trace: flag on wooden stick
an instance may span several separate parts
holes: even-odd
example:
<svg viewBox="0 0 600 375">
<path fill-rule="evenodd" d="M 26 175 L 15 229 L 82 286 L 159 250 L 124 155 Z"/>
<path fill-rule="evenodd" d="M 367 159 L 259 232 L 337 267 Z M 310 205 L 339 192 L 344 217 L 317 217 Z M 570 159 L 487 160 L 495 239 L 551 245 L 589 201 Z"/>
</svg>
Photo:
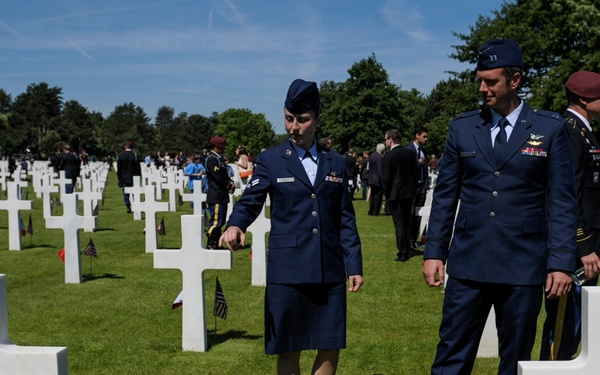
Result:
<svg viewBox="0 0 600 375">
<path fill-rule="evenodd" d="M 183 289 L 178 295 L 174 301 L 172 305 L 172 309 L 175 309 L 181 306 L 183 302 Z"/>
<path fill-rule="evenodd" d="M 228 310 L 228 306 L 222 289 L 219 281 L 217 276 L 216 281 L 216 285 L 215 300 L 213 312 L 213 316 L 219 317 L 225 320 L 227 316 Z"/>
<path fill-rule="evenodd" d="M 63 247 L 58 253 L 59 258 L 64 262 L 65 262 L 65 250 Z"/>
<path fill-rule="evenodd" d="M 84 255 L 92 257 L 98 258 L 97 250 L 96 249 L 92 239 L 90 237 L 90 239 L 84 251 Z"/>
<path fill-rule="evenodd" d="M 19 217 L 19 226 L 22 237 L 23 235 L 24 237 L 27 233 L 27 231 L 23 221 L 22 220 L 20 216 Z"/>
<path fill-rule="evenodd" d="M 34 233 L 32 221 L 31 213 L 30 213 L 28 221 L 27 232 L 28 233 L 29 233 L 31 237 Z"/>
<path fill-rule="evenodd" d="M 164 220 L 164 216 L 163 216 L 159 225 L 157 228 L 157 233 L 162 236 L 165 236 L 166 234 L 166 230 Z"/>
</svg>

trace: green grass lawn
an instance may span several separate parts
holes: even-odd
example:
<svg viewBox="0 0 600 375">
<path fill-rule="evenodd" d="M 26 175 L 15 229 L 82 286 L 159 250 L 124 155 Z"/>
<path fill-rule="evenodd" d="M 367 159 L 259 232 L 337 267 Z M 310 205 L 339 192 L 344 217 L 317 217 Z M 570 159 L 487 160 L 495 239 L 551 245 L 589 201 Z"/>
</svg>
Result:
<svg viewBox="0 0 600 375">
<path fill-rule="evenodd" d="M 80 231 L 81 250 L 92 237 L 98 252 L 99 259 L 82 256 L 83 283 L 79 284 L 64 284 L 64 264 L 56 254 L 63 246 L 63 230 L 45 228 L 42 215 L 42 202 L 29 186 L 29 197 L 35 199 L 32 214 L 35 235 L 23 237 L 23 251 L 8 251 L 7 212 L 0 210 L 0 274 L 7 274 L 9 334 L 14 344 L 28 346 L 64 346 L 68 348 L 69 373 L 73 375 L 164 374 L 275 374 L 276 357 L 263 354 L 263 302 L 264 288 L 251 286 L 251 264 L 248 247 L 234 252 L 233 270 L 206 270 L 205 277 L 209 349 L 203 353 L 182 351 L 182 309 L 171 310 L 171 304 L 181 289 L 182 279 L 179 270 L 153 269 L 153 254 L 145 254 L 144 221 L 136 221 L 126 212 L 113 170 L 105 191 L 105 202 L 99 211 L 99 228 L 93 233 Z M 367 216 L 367 202 L 357 199 L 355 203 L 359 231 L 363 246 L 365 284 L 360 292 L 348 295 L 348 348 L 342 351 L 338 374 L 358 375 L 369 374 L 427 374 L 435 354 L 443 297 L 442 290 L 427 287 L 421 275 L 421 258 L 418 254 L 405 263 L 394 262 L 396 250 L 392 221 L 389 216 Z M 167 235 L 158 239 L 159 248 L 177 248 L 181 246 L 180 215 L 193 213 L 186 202 L 177 213 L 164 212 Z M 213 319 L 212 310 L 217 272 L 229 306 L 228 320 Z M 473 374 L 496 374 L 498 359 L 478 359 Z M 302 358 L 303 373 L 309 373 L 314 353 L 306 351 Z M 539 328 L 538 339 L 532 358 L 537 358 L 539 351 Z M 30 213 L 24 210 L 20 215 L 26 224 Z M 164 216 L 159 212 L 157 221 Z M 55 208 L 54 215 L 61 213 Z"/>
</svg>

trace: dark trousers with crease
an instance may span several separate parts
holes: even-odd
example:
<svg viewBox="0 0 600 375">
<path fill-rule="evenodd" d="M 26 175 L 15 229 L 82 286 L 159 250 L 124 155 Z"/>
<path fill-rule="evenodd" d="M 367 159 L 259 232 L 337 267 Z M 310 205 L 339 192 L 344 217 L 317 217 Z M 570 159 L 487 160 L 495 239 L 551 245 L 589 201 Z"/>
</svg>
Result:
<svg viewBox="0 0 600 375">
<path fill-rule="evenodd" d="M 498 371 L 498 375 L 517 375 L 519 360 L 531 360 L 531 353 L 535 340 L 537 321 L 543 298 L 543 285 L 535 285 L 527 286 L 478 282 L 469 280 L 460 280 L 450 276 L 447 282 L 443 307 L 443 315 L 440 330 L 440 339 L 431 372 L 432 375 L 448 375 L 471 374 L 481 338 L 491 307 L 494 306 L 496 317 L 496 326 L 498 330 L 500 363 Z"/>
<path fill-rule="evenodd" d="M 397 253 L 398 258 L 409 258 L 411 249 L 409 239 L 409 229 L 413 199 L 411 196 L 411 198 L 388 201 L 386 206 L 389 206 L 395 229 Z"/>
</svg>

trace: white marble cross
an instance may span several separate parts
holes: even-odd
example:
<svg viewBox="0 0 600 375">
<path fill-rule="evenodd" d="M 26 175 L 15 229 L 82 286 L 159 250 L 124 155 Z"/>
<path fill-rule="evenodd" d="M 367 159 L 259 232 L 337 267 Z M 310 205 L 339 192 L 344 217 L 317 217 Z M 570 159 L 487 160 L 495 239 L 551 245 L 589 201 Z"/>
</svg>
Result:
<svg viewBox="0 0 600 375">
<path fill-rule="evenodd" d="M 140 209 L 135 209 L 140 206 L 132 203 L 137 203 L 142 202 L 141 196 L 143 195 L 145 191 L 144 187 L 141 182 L 141 176 L 133 176 L 133 187 L 125 187 L 125 193 L 129 194 L 130 201 L 133 205 L 131 207 L 133 214 L 133 220 L 141 220 L 142 218 Z"/>
<path fill-rule="evenodd" d="M 177 191 L 182 191 L 183 183 L 179 180 L 179 176 L 176 171 L 170 169 L 165 172 L 167 181 L 163 184 L 163 188 L 167 189 L 169 192 L 169 211 L 173 212 L 177 211 Z"/>
<path fill-rule="evenodd" d="M 519 361 L 518 366 L 518 375 L 582 375 L 597 374 L 600 368 L 600 321 L 597 316 L 598 311 L 600 311 L 600 288 L 596 286 L 582 288 L 582 301 L 581 350 L 579 356 L 572 360 L 564 361 Z"/>
<path fill-rule="evenodd" d="M 142 202 L 132 202 L 132 209 L 145 212 L 145 235 L 146 241 L 145 243 L 146 253 L 153 253 L 157 248 L 156 216 L 156 212 L 163 212 L 168 211 L 169 202 L 160 202 L 156 201 L 156 187 L 152 185 L 148 185 L 144 187 L 145 191 L 145 200 Z"/>
<path fill-rule="evenodd" d="M 68 193 L 66 191 L 66 186 L 72 183 L 72 179 L 68 178 L 65 177 L 65 172 L 66 171 L 63 170 L 59 171 L 59 178 L 54 178 L 54 183 L 58 184 L 60 192 L 61 198 Z M 75 189 L 75 186 L 72 188 Z"/>
<path fill-rule="evenodd" d="M 95 229 L 97 225 L 97 217 L 91 216 L 79 216 L 77 193 L 63 195 L 63 216 L 53 216 L 46 218 L 46 227 L 52 229 L 62 229 L 64 233 L 65 265 L 65 283 L 81 283 L 80 243 L 78 229 L 89 228 Z"/>
<path fill-rule="evenodd" d="M 151 172 L 148 185 L 155 185 L 156 191 L 156 196 L 158 200 L 162 200 L 163 187 L 163 185 L 162 187 L 164 181 L 163 176 L 163 170 L 159 168 L 160 169 L 152 169 Z"/>
<path fill-rule="evenodd" d="M 201 247 L 203 232 L 201 216 L 193 215 L 181 215 L 182 245 L 181 250 L 155 250 L 154 255 L 154 268 L 163 269 L 180 269 L 183 275 L 183 291 L 184 301 L 183 305 L 182 346 L 183 350 L 202 352 L 206 351 L 207 335 L 205 319 L 206 315 L 203 271 L 210 269 L 232 269 L 232 253 L 228 250 L 208 250 Z"/>
<path fill-rule="evenodd" d="M 195 187 L 194 192 L 189 194 L 185 192 L 182 196 L 183 202 L 190 201 L 193 203 L 193 211 L 194 215 L 204 216 L 203 203 L 207 198 L 207 194 L 203 193 L 202 192 L 201 184 L 201 180 L 197 180 L 194 185 Z"/>
<path fill-rule="evenodd" d="M 41 193 L 43 209 L 43 217 L 46 218 L 52 216 L 52 198 L 51 193 L 55 193 L 59 191 L 59 187 L 54 184 L 54 173 L 49 171 L 44 173 L 42 177 L 40 187 L 39 185 L 38 191 Z"/>
<path fill-rule="evenodd" d="M 247 228 L 247 232 L 252 233 L 252 243 L 251 247 L 252 255 L 252 280 L 251 285 L 256 286 L 262 286 L 266 285 L 266 251 L 267 245 L 265 235 L 270 232 L 271 226 L 270 219 L 267 218 L 266 213 L 266 205 L 263 205 L 261 212 L 253 223 Z"/>
<path fill-rule="evenodd" d="M 2 375 L 68 375 L 67 347 L 46 347 L 24 346 L 14 345 L 9 338 L 8 329 L 8 313 L 7 302 L 6 275 L 0 273 L 0 367 Z"/>
<path fill-rule="evenodd" d="M 99 202 L 102 198 L 102 193 L 97 191 L 93 191 L 92 184 L 93 183 L 91 178 L 82 178 L 82 191 L 76 193 L 79 199 L 83 202 L 83 206 L 84 210 L 83 216 L 94 216 L 94 210 L 97 206 Z M 87 227 L 83 229 L 86 232 L 93 232 L 93 228 Z"/>
<path fill-rule="evenodd" d="M 9 250 L 22 250 L 21 237 L 22 237 L 20 223 L 19 210 L 32 210 L 32 202 L 23 200 L 20 199 L 21 187 L 25 187 L 29 184 L 25 181 L 7 181 L 7 200 L 0 200 L 0 210 L 8 210 Z"/>
<path fill-rule="evenodd" d="M 6 191 L 7 187 L 7 178 L 10 177 L 10 173 L 6 170 L 0 170 L 0 186 L 2 190 Z"/>
<path fill-rule="evenodd" d="M 32 183 L 33 188 L 35 193 L 36 193 L 36 198 L 42 198 L 42 194 L 40 189 L 43 183 L 43 179 L 45 174 L 45 171 L 37 168 L 32 168 L 30 172 Z"/>
</svg>

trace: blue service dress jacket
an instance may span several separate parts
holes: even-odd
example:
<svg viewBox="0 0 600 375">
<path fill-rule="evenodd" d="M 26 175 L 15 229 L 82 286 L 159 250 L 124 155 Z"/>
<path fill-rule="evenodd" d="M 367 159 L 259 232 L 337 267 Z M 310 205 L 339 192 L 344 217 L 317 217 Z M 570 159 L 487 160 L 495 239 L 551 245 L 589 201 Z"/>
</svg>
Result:
<svg viewBox="0 0 600 375">
<path fill-rule="evenodd" d="M 555 113 L 533 109 L 525 103 L 508 141 L 502 160 L 496 161 L 491 141 L 490 128 L 491 113 L 489 109 L 466 113 L 452 120 L 434 194 L 429 223 L 424 258 L 440 259 L 448 264 L 447 271 L 451 277 L 482 282 L 527 285 L 544 284 L 548 270 L 574 271 L 576 239 L 576 206 L 574 177 L 567 125 L 564 119 Z"/>
<path fill-rule="evenodd" d="M 280 145 L 260 153 L 257 157 L 253 175 L 239 200 L 235 205 L 227 226 L 237 226 L 244 232 L 259 214 L 268 194 L 271 202 L 271 227 L 268 243 L 267 282 L 286 284 L 313 283 L 334 283 L 343 282 L 351 275 L 362 275 L 361 245 L 355 221 L 354 209 L 348 187 L 344 158 L 336 152 L 319 151 L 317 175 L 313 187 L 294 148 L 288 140 Z"/>
</svg>

